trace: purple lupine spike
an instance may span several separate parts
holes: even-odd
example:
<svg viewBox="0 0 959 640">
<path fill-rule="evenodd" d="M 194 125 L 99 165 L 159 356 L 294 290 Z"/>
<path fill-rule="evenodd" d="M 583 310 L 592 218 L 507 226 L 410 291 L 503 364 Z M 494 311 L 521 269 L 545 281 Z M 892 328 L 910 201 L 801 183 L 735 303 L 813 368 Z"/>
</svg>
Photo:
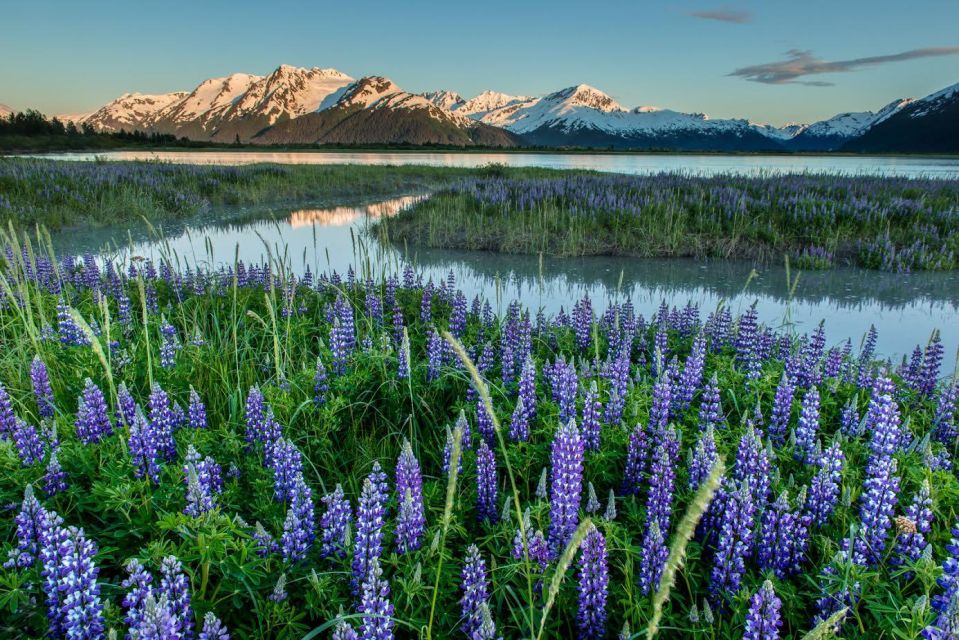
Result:
<svg viewBox="0 0 959 640">
<path fill-rule="evenodd" d="M 57 306 L 57 313 L 58 333 L 61 344 L 65 346 L 89 346 L 90 342 L 87 336 L 76 322 L 70 312 L 70 308 L 61 298 Z"/>
<path fill-rule="evenodd" d="M 904 438 L 901 427 L 900 412 L 893 395 L 894 385 L 881 370 L 875 380 L 872 391 L 870 401 L 864 421 L 866 430 L 872 433 L 869 446 L 874 457 L 887 457 L 893 455 L 899 448 Z"/>
<path fill-rule="evenodd" d="M 944 348 L 938 330 L 934 330 L 929 342 L 926 348 L 920 374 L 919 389 L 926 397 L 932 397 L 938 384 L 940 369 L 943 358 Z"/>
<path fill-rule="evenodd" d="M 153 389 L 148 399 L 148 408 L 149 430 L 150 436 L 153 440 L 156 452 L 171 461 L 176 459 L 176 445 L 173 434 L 176 428 L 176 418 L 171 408 L 168 395 L 158 384 L 154 384 Z"/>
<path fill-rule="evenodd" d="M 160 366 L 164 368 L 173 368 L 176 363 L 176 356 L 181 347 L 176 328 L 161 318 L 160 331 L 161 336 L 160 355 Z"/>
<path fill-rule="evenodd" d="M 82 529 L 62 527 L 62 520 L 54 512 L 47 512 L 43 528 L 41 556 L 43 563 L 44 590 L 47 596 L 49 631 L 52 636 L 90 640 L 101 638 L 104 632 L 104 626 L 98 579 L 99 570 L 93 560 L 98 550 L 94 542 L 87 539 Z"/>
<path fill-rule="evenodd" d="M 783 625 L 780 612 L 783 603 L 776 594 L 771 581 L 766 580 L 760 589 L 752 596 L 746 618 L 746 626 L 742 640 L 778 640 L 780 636 L 780 627 Z"/>
<path fill-rule="evenodd" d="M 959 382 L 944 386 L 940 391 L 933 419 L 933 434 L 936 439 L 944 444 L 951 445 L 959 435 L 959 430 L 956 425 L 956 406 L 959 395 Z"/>
<path fill-rule="evenodd" d="M 314 506 L 310 487 L 305 482 L 301 473 L 296 477 L 285 520 L 283 533 L 281 539 L 281 548 L 284 559 L 289 562 L 298 562 L 304 560 L 311 547 L 315 537 Z"/>
<path fill-rule="evenodd" d="M 725 426 L 725 417 L 721 405 L 720 394 L 717 376 L 715 372 L 707 384 L 702 395 L 699 416 L 699 426 L 701 430 L 705 430 L 708 426 L 712 425 L 718 429 Z"/>
<path fill-rule="evenodd" d="M 352 565 L 352 588 L 355 595 L 359 595 L 361 586 L 365 581 L 374 559 L 378 559 L 382 552 L 383 527 L 385 522 L 387 497 L 378 476 L 380 472 L 378 463 L 375 463 L 374 470 L 364 481 L 358 505 L 356 535 Z"/>
<path fill-rule="evenodd" d="M 347 344 L 346 331 L 338 318 L 334 318 L 331 326 L 329 338 L 332 357 L 332 370 L 334 374 L 339 376 L 343 375 L 347 372 L 349 355 L 349 351 Z"/>
<path fill-rule="evenodd" d="M 518 399 L 513 412 L 510 422 L 509 436 L 512 441 L 526 441 L 529 437 L 529 416 L 525 406 L 524 400 L 522 394 Z"/>
<path fill-rule="evenodd" d="M 819 526 L 825 525 L 829 520 L 838 501 L 841 489 L 844 454 L 840 448 L 838 441 L 834 441 L 830 447 L 821 455 L 818 462 L 819 470 L 814 477 L 811 484 L 807 504 L 807 511 L 814 523 Z"/>
<path fill-rule="evenodd" d="M 649 483 L 650 487 L 646 508 L 647 524 L 657 523 L 664 537 L 667 535 L 670 527 L 675 479 L 675 469 L 677 465 L 678 445 L 678 438 L 674 428 L 670 428 L 664 431 L 664 436 L 656 446 L 652 458 Z"/>
<path fill-rule="evenodd" d="M 164 558 L 161 564 L 161 577 L 158 592 L 161 596 L 165 596 L 169 604 L 178 638 L 186 640 L 193 638 L 194 619 L 191 604 L 190 582 L 184 571 L 182 565 L 176 557 L 171 555 Z"/>
<path fill-rule="evenodd" d="M 550 499 L 550 518 L 549 537 L 551 551 L 554 557 L 560 554 L 574 534 L 579 522 L 579 511 L 582 494 L 584 447 L 576 424 L 571 420 L 556 431 L 551 450 L 551 461 L 552 475 Z"/>
<path fill-rule="evenodd" d="M 559 407 L 559 419 L 564 424 L 576 417 L 576 398 L 578 379 L 575 367 L 572 363 L 567 364 L 565 360 L 561 357 L 552 365 L 550 379 L 553 400 Z"/>
<path fill-rule="evenodd" d="M 85 382 L 85 386 L 79 401 L 75 425 L 78 439 L 85 444 L 97 443 L 112 434 L 112 425 L 109 418 L 106 402 L 103 393 L 88 377 Z"/>
<path fill-rule="evenodd" d="M 592 334 L 593 313 L 590 299 L 587 294 L 582 300 L 575 303 L 573 307 L 572 314 L 573 326 L 576 338 L 578 348 L 582 351 L 588 351 L 591 342 Z"/>
<path fill-rule="evenodd" d="M 11 438 L 16 426 L 16 416 L 14 412 L 11 399 L 2 382 L 0 382 L 0 440 L 6 440 Z"/>
<path fill-rule="evenodd" d="M 410 343 L 406 329 L 402 328 L 402 336 L 398 347 L 397 356 L 397 378 L 400 380 L 409 380 L 411 375 L 410 362 L 411 358 Z"/>
<path fill-rule="evenodd" d="M 395 484 L 399 507 L 395 534 L 398 553 L 402 554 L 420 548 L 425 531 L 426 522 L 422 491 L 422 477 L 419 463 L 414 454 L 410 442 L 404 439 L 403 449 L 397 462 Z"/>
<path fill-rule="evenodd" d="M 736 361 L 741 365 L 746 374 L 747 379 L 752 380 L 758 379 L 761 365 L 758 355 L 758 316 L 755 303 L 745 313 L 740 316 L 738 326 L 735 344 L 736 354 Z"/>
<path fill-rule="evenodd" d="M 481 608 L 483 604 L 488 604 L 489 594 L 489 582 L 486 565 L 475 543 L 467 547 L 465 562 L 461 574 L 462 581 L 460 587 L 463 594 L 461 600 L 462 621 L 461 630 L 467 638 L 476 638 L 482 624 Z"/>
<path fill-rule="evenodd" d="M 852 558 L 858 564 L 866 566 L 876 566 L 880 561 L 884 552 L 892 523 L 899 485 L 896 460 L 890 457 L 874 457 L 867 466 L 867 476 L 863 484 L 863 492 L 860 497 L 860 517 L 862 525 L 859 535 L 854 542 Z"/>
<path fill-rule="evenodd" d="M 213 612 L 207 612 L 204 617 L 203 622 L 203 628 L 198 636 L 198 640 L 230 640 L 230 636 L 226 627 L 216 616 Z"/>
<path fill-rule="evenodd" d="M 657 589 L 662 575 L 662 571 L 668 559 L 669 550 L 666 545 L 664 536 L 657 523 L 653 522 L 646 530 L 643 539 L 641 550 L 640 565 L 638 582 L 640 593 L 647 595 Z"/>
<path fill-rule="evenodd" d="M 739 443 L 734 468 L 733 476 L 736 481 L 747 483 L 752 494 L 752 500 L 754 507 L 761 511 L 767 500 L 771 481 L 770 478 L 772 465 L 771 461 L 772 453 L 764 447 L 762 441 L 752 426 L 748 425 Z"/>
<path fill-rule="evenodd" d="M 582 419 L 581 423 L 582 433 L 585 449 L 600 450 L 600 432 L 601 428 L 600 419 L 600 414 L 601 406 L 599 400 L 599 396 L 595 381 L 593 381 L 590 386 L 584 397 Z"/>
<path fill-rule="evenodd" d="M 710 426 L 700 434 L 694 449 L 690 452 L 689 471 L 689 489 L 695 491 L 705 481 L 712 469 L 718 457 L 714 428 Z"/>
<path fill-rule="evenodd" d="M 527 355 L 522 367 L 518 384 L 519 397 L 523 402 L 524 409 L 527 415 L 527 421 L 533 420 L 536 416 L 537 410 L 536 382 L 536 365 L 531 355 Z"/>
<path fill-rule="evenodd" d="M 704 371 L 706 347 L 705 337 L 700 333 L 695 339 L 679 380 L 673 399 L 677 411 L 684 411 L 690 406 L 696 392 L 701 387 Z"/>
<path fill-rule="evenodd" d="M 58 459 L 58 452 L 55 448 L 51 452 L 43 479 L 43 489 L 47 496 L 53 496 L 67 489 L 66 474 L 62 469 Z"/>
<path fill-rule="evenodd" d="M 184 482 L 186 486 L 186 506 L 183 511 L 187 515 L 196 518 L 212 510 L 215 506 L 212 492 L 209 484 L 201 481 L 195 463 L 189 462 L 183 467 L 184 477 Z"/>
<path fill-rule="evenodd" d="M 196 391 L 191 384 L 188 409 L 188 424 L 193 429 L 205 429 L 207 426 L 207 418 L 205 405 Z"/>
<path fill-rule="evenodd" d="M 477 514 L 479 521 L 495 524 L 499 518 L 498 504 L 498 486 L 495 454 L 483 439 L 477 449 Z"/>
<path fill-rule="evenodd" d="M 454 298 L 452 312 L 449 323 L 450 330 L 451 334 L 458 338 L 462 338 L 465 333 L 467 324 L 467 303 L 465 295 L 461 292 L 457 291 Z"/>
<path fill-rule="evenodd" d="M 23 467 L 27 467 L 42 461 L 44 454 L 44 450 L 43 445 L 37 432 L 36 427 L 18 418 L 15 421 L 15 425 L 13 433 L 13 440 Z"/>
<path fill-rule="evenodd" d="M 862 433 L 862 429 L 863 425 L 857 409 L 856 398 L 855 396 L 842 408 L 840 416 L 840 430 L 843 435 L 852 438 L 858 438 Z"/>
<path fill-rule="evenodd" d="M 45 510 L 35 496 L 32 485 L 27 485 L 24 491 L 24 495 L 20 510 L 15 518 L 17 544 L 16 548 L 10 550 L 7 562 L 3 563 L 4 568 L 25 568 L 33 565 L 39 556 L 41 533 L 45 517 Z"/>
<path fill-rule="evenodd" d="M 159 449 L 159 440 L 152 423 L 147 421 L 140 410 L 136 409 L 135 415 L 129 426 L 128 446 L 133 464 L 136 477 L 141 478 L 148 477 L 153 484 L 158 484 L 160 479 L 160 469 L 158 463 L 161 453 Z"/>
<path fill-rule="evenodd" d="M 795 446 L 794 457 L 808 464 L 814 462 L 814 452 L 818 436 L 820 424 L 820 396 L 817 387 L 811 387 L 806 393 L 802 400 L 800 414 L 795 434 Z"/>
<path fill-rule="evenodd" d="M 795 386 L 791 378 L 784 371 L 776 390 L 768 427 L 768 433 L 770 438 L 775 445 L 780 446 L 785 442 L 789 424 L 792 404 L 795 392 Z"/>
<path fill-rule="evenodd" d="M 324 496 L 321 500 L 327 508 L 321 518 L 320 525 L 322 531 L 320 555 L 324 558 L 335 556 L 340 558 L 345 557 L 346 552 L 348 529 L 352 519 L 352 511 L 349 500 L 345 498 L 342 486 L 338 483 L 333 492 Z"/>
<path fill-rule="evenodd" d="M 491 446 L 495 446 L 495 431 L 493 419 L 488 410 L 484 401 L 478 400 L 476 408 L 477 429 L 484 442 Z"/>
<path fill-rule="evenodd" d="M 647 468 L 650 444 L 646 430 L 638 423 L 630 434 L 628 441 L 627 458 L 622 493 L 627 494 L 638 494 L 643 483 L 643 475 Z"/>
<path fill-rule="evenodd" d="M 927 640 L 945 640 L 956 637 L 959 632 L 959 523 L 952 528 L 952 537 L 949 544 L 944 547 L 948 554 L 942 565 L 943 575 L 937 579 L 937 584 L 942 591 L 933 596 L 931 600 L 932 608 L 938 613 L 934 622 L 923 630 L 922 635 Z"/>
<path fill-rule="evenodd" d="M 745 559 L 752 554 L 754 518 L 755 509 L 750 488 L 745 484 L 736 485 L 729 482 L 724 492 L 723 508 L 720 520 L 720 527 L 714 563 L 711 573 L 710 589 L 717 601 L 723 594 L 735 594 L 739 590 L 745 570 Z"/>
<path fill-rule="evenodd" d="M 630 363 L 630 354 L 628 350 L 622 350 L 611 363 L 609 370 L 610 389 L 604 412 L 604 420 L 606 424 L 618 425 L 621 421 L 626 402 L 626 397 L 628 392 Z M 670 400 L 666 398 L 667 406 Z M 666 411 L 668 416 L 668 405 Z"/>
<path fill-rule="evenodd" d="M 265 558 L 271 554 L 277 552 L 280 548 L 272 536 L 263 526 L 260 522 L 257 522 L 251 537 L 255 543 L 256 555 L 260 557 Z"/>
<path fill-rule="evenodd" d="M 41 418 L 52 418 L 55 413 L 55 409 L 54 398 L 47 368 L 38 355 L 32 360 L 30 371 L 30 376 L 33 389 L 38 408 L 38 416 Z"/>
<path fill-rule="evenodd" d="M 897 565 L 918 560 L 927 544 L 926 536 L 930 531 L 934 516 L 931 508 L 932 504 L 930 485 L 928 480 L 924 480 L 911 503 L 907 508 L 904 517 L 896 519 L 899 535 L 897 536 L 895 552 L 891 560 L 892 565 Z"/>
<path fill-rule="evenodd" d="M 405 321 L 402 308 L 398 301 L 394 300 L 392 307 L 393 333 L 393 338 L 396 344 L 399 345 L 402 339 L 403 334 L 405 330 Z"/>
<path fill-rule="evenodd" d="M 145 605 L 147 598 L 153 594 L 153 577 L 144 567 L 138 559 L 132 558 L 124 565 L 128 575 L 122 582 L 121 586 L 126 592 L 121 603 L 126 612 L 124 620 L 130 629 L 138 629 L 143 619 Z M 128 640 L 131 635 L 127 634 Z"/>
<path fill-rule="evenodd" d="M 393 618 L 394 609 L 389 599 L 390 589 L 388 581 L 384 579 L 379 556 L 375 556 L 370 559 L 370 564 L 360 587 L 360 600 L 357 609 L 361 616 L 359 637 L 363 640 L 392 640 L 394 623 Z"/>
<path fill-rule="evenodd" d="M 420 309 L 420 320 L 425 325 L 432 323 L 432 304 L 433 290 L 432 281 L 422 290 L 422 295 Z"/>
<path fill-rule="evenodd" d="M 298 477 L 301 476 L 303 467 L 301 453 L 293 443 L 281 437 L 272 446 L 268 466 L 273 470 L 274 488 L 274 499 L 278 502 L 292 502 L 298 481 Z"/>
<path fill-rule="evenodd" d="M 652 434 L 665 429 L 669 421 L 672 392 L 672 382 L 669 375 L 661 375 L 654 385 L 652 395 L 652 405 L 650 409 L 647 431 Z"/>
<path fill-rule="evenodd" d="M 778 578 L 784 579 L 798 572 L 799 570 L 805 543 L 806 533 L 803 529 L 802 515 L 791 509 L 787 493 L 783 492 L 762 514 L 760 530 L 760 539 L 756 549 L 760 567 L 766 570 L 772 570 Z"/>
<path fill-rule="evenodd" d="M 125 383 L 121 382 L 117 389 L 118 403 L 116 414 L 116 422 L 118 425 L 123 424 L 129 428 L 133 423 L 136 416 L 137 408 L 137 403 L 128 389 Z"/>
<path fill-rule="evenodd" d="M 446 430 L 446 440 L 443 452 L 442 469 L 445 474 L 449 474 L 450 468 L 449 470 L 454 443 L 453 432 L 447 425 Z M 462 454 L 458 459 L 457 472 L 462 474 Z"/>
<path fill-rule="evenodd" d="M 579 630 L 579 637 L 585 640 L 600 639 L 605 637 L 606 625 L 606 608 L 608 584 L 608 563 L 605 538 L 595 526 L 591 526 L 582 542 L 578 570 L 579 594 L 579 605 L 577 615 L 577 623 Z"/>
<path fill-rule="evenodd" d="M 428 333 L 427 348 L 427 381 L 434 381 L 439 379 L 444 359 L 445 348 L 443 339 L 437 331 L 431 328 Z"/>
</svg>

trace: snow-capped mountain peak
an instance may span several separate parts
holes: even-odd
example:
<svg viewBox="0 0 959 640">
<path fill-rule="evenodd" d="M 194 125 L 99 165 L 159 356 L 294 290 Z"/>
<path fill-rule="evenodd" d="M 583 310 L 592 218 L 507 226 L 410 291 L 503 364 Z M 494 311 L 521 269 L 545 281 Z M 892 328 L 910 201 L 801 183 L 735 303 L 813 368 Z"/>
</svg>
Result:
<svg viewBox="0 0 959 640">
<path fill-rule="evenodd" d="M 607 113 L 612 112 L 621 112 L 626 110 L 616 102 L 607 94 L 589 85 L 581 84 L 566 88 L 543 97 L 543 101 L 562 102 L 566 108 L 584 107 Z"/>
<path fill-rule="evenodd" d="M 437 107 L 449 111 L 454 111 L 465 104 L 465 100 L 456 92 L 445 90 L 428 92 L 419 94 Z"/>
</svg>

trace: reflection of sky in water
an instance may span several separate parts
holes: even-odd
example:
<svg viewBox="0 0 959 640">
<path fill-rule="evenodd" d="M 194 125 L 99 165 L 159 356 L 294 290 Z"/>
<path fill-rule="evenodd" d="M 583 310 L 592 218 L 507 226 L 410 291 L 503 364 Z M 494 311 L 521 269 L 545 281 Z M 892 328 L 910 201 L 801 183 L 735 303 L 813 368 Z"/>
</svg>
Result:
<svg viewBox="0 0 959 640">
<path fill-rule="evenodd" d="M 291 164 L 425 165 L 455 167 L 475 167 L 495 163 L 518 167 L 540 167 L 560 169 L 585 169 L 628 174 L 646 174 L 666 171 L 705 175 L 732 173 L 748 175 L 812 172 L 827 173 L 939 177 L 944 178 L 959 178 L 959 159 L 947 157 L 924 157 L 804 155 L 643 154 L 535 153 L 330 152 L 214 151 L 112 151 L 100 153 L 75 153 L 47 154 L 42 157 L 66 160 L 159 160 L 178 163 L 231 165 L 264 162 Z"/>
<path fill-rule="evenodd" d="M 751 278 L 753 266 L 744 262 L 614 258 L 606 257 L 565 259 L 502 255 L 491 253 L 410 248 L 408 258 L 435 280 L 443 278 L 452 269 L 467 297 L 482 293 L 501 311 L 514 298 L 533 310 L 540 308 L 554 314 L 562 305 L 568 312 L 574 301 L 587 292 L 599 310 L 611 299 L 628 299 L 648 318 L 663 299 L 679 306 L 689 300 L 698 301 L 704 315 L 724 300 L 737 312 L 756 300 L 763 321 L 772 325 L 791 322 L 801 331 L 810 331 L 820 319 L 825 319 L 830 344 L 851 337 L 856 345 L 872 322 L 879 331 L 879 349 L 887 355 L 900 355 L 925 342 L 934 328 L 942 329 L 948 363 L 952 362 L 959 340 L 959 273 L 894 274 L 848 268 L 800 274 L 791 300 L 786 270 L 780 266 L 760 266 Z M 423 196 L 407 196 L 370 204 L 299 210 L 274 219 L 241 224 L 198 224 L 168 235 L 163 242 L 133 242 L 132 254 L 157 258 L 166 255 L 181 265 L 218 266 L 238 258 L 246 262 L 279 260 L 299 273 L 308 265 L 315 273 L 335 269 L 344 274 L 349 264 L 357 265 L 360 275 L 395 270 L 401 262 L 403 248 L 384 247 L 362 232 L 369 221 L 398 212 Z M 102 246 L 107 238 L 100 232 L 88 238 L 74 233 L 59 240 L 77 249 L 94 242 Z M 125 242 L 121 231 L 113 242 Z"/>
</svg>

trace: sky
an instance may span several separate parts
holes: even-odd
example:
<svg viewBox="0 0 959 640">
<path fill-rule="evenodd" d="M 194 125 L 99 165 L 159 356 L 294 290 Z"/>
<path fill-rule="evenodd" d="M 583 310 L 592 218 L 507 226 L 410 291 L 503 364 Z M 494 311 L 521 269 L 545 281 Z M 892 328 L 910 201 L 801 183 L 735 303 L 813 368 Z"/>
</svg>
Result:
<svg viewBox="0 0 959 640">
<path fill-rule="evenodd" d="M 560 0 L 457 2 L 450 0 L 367 1 L 205 0 L 124 1 L 88 0 L 0 0 L 0 102 L 16 109 L 35 108 L 47 114 L 86 113 L 126 92 L 157 93 L 191 89 L 204 79 L 236 72 L 266 74 L 282 63 L 306 67 L 334 67 L 354 77 L 385 75 L 409 92 L 449 89 L 468 97 L 486 89 L 534 96 L 584 82 L 605 91 L 627 108 L 646 105 L 777 124 L 816 121 L 845 111 L 874 110 L 899 97 L 922 96 L 959 81 L 959 0 L 814 0 L 735 2 L 634 0 L 575 2 Z"/>
</svg>

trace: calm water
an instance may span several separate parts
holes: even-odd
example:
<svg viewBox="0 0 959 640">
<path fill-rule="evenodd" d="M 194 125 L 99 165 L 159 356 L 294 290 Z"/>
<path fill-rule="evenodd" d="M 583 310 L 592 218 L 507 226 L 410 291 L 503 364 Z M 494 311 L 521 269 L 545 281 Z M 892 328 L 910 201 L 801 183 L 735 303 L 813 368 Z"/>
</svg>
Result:
<svg viewBox="0 0 959 640">
<path fill-rule="evenodd" d="M 402 248 L 384 247 L 363 233 L 369 223 L 382 216 L 392 215 L 424 196 L 411 195 L 373 203 L 273 212 L 263 219 L 264 212 L 240 212 L 244 217 L 258 218 L 248 223 L 227 223 L 210 219 L 197 219 L 164 230 L 164 241 L 149 240 L 145 230 L 133 230 L 134 245 L 127 247 L 127 230 L 75 232 L 54 239 L 58 247 L 76 251 L 97 250 L 110 243 L 116 255 L 167 256 L 180 262 L 181 266 L 232 264 L 236 256 L 245 261 L 279 260 L 299 273 L 307 266 L 316 273 L 335 269 L 343 273 L 351 263 L 375 274 L 396 268 L 405 257 L 419 266 L 427 276 L 439 281 L 452 269 L 466 295 L 484 294 L 502 310 L 515 298 L 528 307 L 554 313 L 588 292 L 598 309 L 608 301 L 629 299 L 648 318 L 664 298 L 673 305 L 696 300 L 705 314 L 724 300 L 736 312 L 756 301 L 764 323 L 793 323 L 799 331 L 810 331 L 820 319 L 825 319 L 830 345 L 850 337 L 857 346 L 871 323 L 879 330 L 879 350 L 888 356 L 897 357 L 926 341 L 933 328 L 942 329 L 949 364 L 959 345 L 959 273 L 935 273 L 898 275 L 850 268 L 800 274 L 792 297 L 785 269 L 777 266 L 754 267 L 750 263 L 615 258 L 543 259 L 533 256 L 505 256 L 491 253 L 420 249 L 405 256 Z"/>
<path fill-rule="evenodd" d="M 457 167 L 474 167 L 495 163 L 518 167 L 541 167 L 559 169 L 586 169 L 629 174 L 647 174 L 667 171 L 703 175 L 726 173 L 749 175 L 813 172 L 853 175 L 878 175 L 922 177 L 959 178 L 959 158 L 871 156 L 804 155 L 798 156 L 783 155 L 659 154 L 587 154 L 533 153 L 323 152 L 220 151 L 112 151 L 99 153 L 68 153 L 39 156 L 53 159 L 87 161 L 99 158 L 110 160 L 159 160 L 178 163 L 231 165 L 267 162 L 290 164 L 422 165 Z"/>
</svg>

